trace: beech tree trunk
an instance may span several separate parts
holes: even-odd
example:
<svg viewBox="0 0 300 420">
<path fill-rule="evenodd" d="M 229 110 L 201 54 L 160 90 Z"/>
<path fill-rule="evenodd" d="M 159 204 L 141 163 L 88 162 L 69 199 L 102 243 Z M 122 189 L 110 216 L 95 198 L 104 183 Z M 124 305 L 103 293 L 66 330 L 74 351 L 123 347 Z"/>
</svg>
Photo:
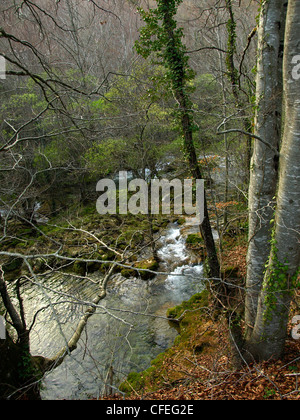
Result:
<svg viewBox="0 0 300 420">
<path fill-rule="evenodd" d="M 274 215 L 274 197 L 276 192 L 278 177 L 278 156 L 274 151 L 279 150 L 281 138 L 281 124 L 282 114 L 281 110 L 282 98 L 282 72 L 281 35 L 284 25 L 283 0 L 271 0 L 263 2 L 258 33 L 259 38 L 258 45 L 258 55 L 256 104 L 255 135 L 263 139 L 266 143 L 260 142 L 257 138 L 254 143 L 254 151 L 251 163 L 249 195 L 249 243 L 247 259 L 248 268 L 247 279 L 246 311 L 245 318 L 251 334 L 255 321 L 259 294 L 261 290 L 265 267 L 270 254 L 271 226 L 270 222 Z"/>
<path fill-rule="evenodd" d="M 293 77 L 293 57 L 299 53 L 300 25 L 299 17 L 300 13 L 300 0 L 289 0 L 287 13 L 284 60 L 284 72 L 283 76 L 284 86 L 285 121 L 282 146 L 280 156 L 280 163 L 279 184 L 277 196 L 277 207 L 270 256 L 259 299 L 255 325 L 251 337 L 248 341 L 247 347 L 252 356 L 257 360 L 264 360 L 281 357 L 285 346 L 289 309 L 293 288 L 300 286 L 297 277 L 299 273 L 300 254 L 299 250 L 300 228 L 300 100 L 299 96 L 300 88 L 300 80 Z"/>
</svg>

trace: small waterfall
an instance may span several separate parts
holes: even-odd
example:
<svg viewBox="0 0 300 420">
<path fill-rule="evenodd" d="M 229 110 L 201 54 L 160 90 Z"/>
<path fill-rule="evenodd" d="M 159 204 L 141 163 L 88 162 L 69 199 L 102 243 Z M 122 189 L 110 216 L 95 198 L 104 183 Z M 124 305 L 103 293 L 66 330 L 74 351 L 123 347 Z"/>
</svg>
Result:
<svg viewBox="0 0 300 420">
<path fill-rule="evenodd" d="M 172 273 L 168 275 L 165 281 L 165 288 L 174 294 L 179 296 L 182 300 L 191 298 L 191 287 L 194 288 L 195 293 L 202 291 L 204 286 L 202 281 L 203 277 L 203 265 L 191 264 L 192 257 L 186 247 L 186 241 L 184 235 L 181 234 L 181 226 L 174 224 L 168 230 L 166 234 L 162 239 L 164 243 L 163 247 L 159 250 L 158 254 L 167 268 L 171 268 Z"/>
</svg>

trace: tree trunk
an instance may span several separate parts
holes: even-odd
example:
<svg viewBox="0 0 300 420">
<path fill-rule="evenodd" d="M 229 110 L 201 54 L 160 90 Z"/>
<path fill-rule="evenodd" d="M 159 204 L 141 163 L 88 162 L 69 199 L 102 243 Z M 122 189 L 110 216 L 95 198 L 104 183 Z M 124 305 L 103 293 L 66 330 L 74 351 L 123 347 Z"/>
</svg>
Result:
<svg viewBox="0 0 300 420">
<path fill-rule="evenodd" d="M 35 367 L 30 352 L 30 341 L 29 332 L 27 329 L 24 314 L 24 310 L 22 300 L 19 291 L 19 284 L 17 281 L 17 292 L 20 314 L 16 310 L 12 300 L 8 293 L 4 277 L 4 273 L 0 264 L 0 295 L 7 312 L 10 318 L 10 322 L 17 332 L 17 339 L 15 343 L 8 334 L 5 341 L 0 343 L 0 398 L 7 399 L 5 398 L 16 399 L 32 399 L 36 400 L 40 399 L 39 385 L 36 376 Z M 3 384 L 6 384 L 6 390 L 4 390 Z"/>
<path fill-rule="evenodd" d="M 184 136 L 184 143 L 191 172 L 194 178 L 199 180 L 203 178 L 198 162 L 193 140 L 193 133 L 192 124 L 186 104 L 186 99 L 182 93 L 177 90 L 175 96 L 179 104 L 182 115 L 182 124 Z M 200 226 L 200 230 L 206 247 L 209 270 L 208 276 L 216 283 L 220 277 L 220 268 L 216 249 L 209 217 L 206 193 L 204 195 L 204 218 L 203 222 Z"/>
<path fill-rule="evenodd" d="M 158 57 L 162 59 L 162 65 L 167 69 L 166 79 L 168 80 L 175 99 L 178 104 L 178 118 L 181 128 L 188 165 L 190 171 L 195 179 L 203 179 L 199 165 L 193 139 L 194 127 L 194 122 L 192 109 L 192 105 L 188 91 L 188 81 L 192 79 L 192 72 L 188 64 L 188 60 L 185 47 L 182 42 L 183 33 L 181 28 L 178 27 L 175 17 L 178 8 L 183 0 L 157 0 L 157 8 L 147 13 L 140 9 L 142 17 L 146 23 L 145 27 L 140 30 L 142 34 L 139 41 L 136 45 L 137 50 L 144 58 L 148 58 L 151 53 L 155 53 Z M 208 257 L 209 277 L 218 281 L 220 278 L 220 268 L 216 249 L 209 218 L 206 198 L 205 197 L 204 208 L 204 220 L 200 228 L 205 244 Z"/>
<path fill-rule="evenodd" d="M 186 81 L 187 73 L 186 65 L 184 61 L 184 53 L 182 47 L 176 39 L 174 28 L 176 28 L 176 23 L 173 19 L 172 12 L 168 7 L 168 0 L 161 0 L 164 7 L 163 18 L 163 27 L 167 34 L 169 40 L 166 49 L 166 64 L 172 74 L 172 84 L 174 96 L 179 106 L 180 116 L 185 149 L 190 170 L 194 178 L 199 180 L 203 178 L 199 165 L 193 139 L 194 123 L 191 111 L 192 104 L 186 91 Z M 208 276 L 217 283 L 220 278 L 220 267 L 209 217 L 206 195 L 205 193 L 204 204 L 204 220 L 200 227 L 200 230 L 206 247 L 209 271 Z"/>
<path fill-rule="evenodd" d="M 236 23 L 232 5 L 232 0 L 226 0 L 226 8 L 229 15 L 229 19 L 227 23 L 228 41 L 226 59 L 227 75 L 229 79 L 235 103 L 239 113 L 243 120 L 244 129 L 246 133 L 252 133 L 252 126 L 250 118 L 246 115 L 244 103 L 241 97 L 240 93 L 240 89 L 239 70 L 236 68 L 234 60 L 236 52 Z M 246 135 L 246 143 L 245 164 L 245 171 L 246 175 L 245 179 L 248 185 L 249 177 L 249 172 L 251 163 L 252 149 L 252 139 L 250 135 Z"/>
<path fill-rule="evenodd" d="M 270 222 L 274 214 L 274 198 L 276 191 L 278 176 L 278 157 L 274 150 L 279 150 L 281 131 L 281 118 L 282 88 L 281 78 L 282 74 L 282 59 L 280 55 L 280 42 L 281 28 L 284 24 L 283 17 L 283 5 L 282 0 L 272 0 L 263 3 L 260 19 L 259 34 L 257 80 L 257 108 L 255 122 L 255 134 L 270 144 L 272 148 L 256 139 L 254 146 L 254 151 L 251 164 L 251 169 L 249 193 L 249 245 L 247 259 L 248 266 L 247 279 L 246 312 L 245 317 L 250 334 L 254 325 L 256 316 L 258 299 L 262 284 L 266 264 L 270 254 L 271 226 Z"/>
<path fill-rule="evenodd" d="M 254 330 L 248 343 L 248 350 L 256 360 L 266 360 L 270 358 L 279 358 L 283 354 L 286 339 L 288 316 L 293 287 L 297 287 L 300 258 L 299 246 L 300 226 L 300 181 L 299 177 L 300 161 L 300 101 L 299 96 L 300 80 L 294 80 L 292 61 L 294 56 L 299 52 L 300 26 L 300 0 L 289 0 L 286 24 L 285 49 L 284 56 L 284 85 L 285 123 L 283 137 L 283 143 L 280 156 L 280 169 L 276 216 L 271 248 L 271 253 L 258 304 L 258 308 Z"/>
</svg>

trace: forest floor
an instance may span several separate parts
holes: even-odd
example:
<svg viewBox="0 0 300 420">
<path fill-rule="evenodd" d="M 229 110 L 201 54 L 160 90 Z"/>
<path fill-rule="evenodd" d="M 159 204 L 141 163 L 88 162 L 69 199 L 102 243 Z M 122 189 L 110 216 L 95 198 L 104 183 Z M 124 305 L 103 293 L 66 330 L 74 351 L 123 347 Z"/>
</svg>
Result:
<svg viewBox="0 0 300 420">
<path fill-rule="evenodd" d="M 292 324 L 289 325 L 289 334 L 284 355 L 282 360 L 248 364 L 238 369 L 233 366 L 229 329 L 226 317 L 221 313 L 216 316 L 207 292 L 194 296 L 190 301 L 168 311 L 174 318 L 186 311 L 178 329 L 179 333 L 172 347 L 155 359 L 149 369 L 140 373 L 131 373 L 120 389 L 126 393 L 126 399 L 133 400 L 280 400 L 300 400 L 299 378 L 296 374 L 300 372 L 300 340 L 294 340 L 291 335 Z M 223 253 L 223 267 L 227 268 L 233 264 L 238 268 L 238 276 L 240 280 L 246 275 L 246 254 L 247 246 L 243 239 L 235 240 L 229 240 L 228 245 Z M 299 304 L 300 293 L 295 296 L 295 305 L 292 310 L 291 317 L 295 315 Z M 123 399 L 123 395 L 116 395 L 107 399 Z"/>
<path fill-rule="evenodd" d="M 126 398 L 133 400 L 139 399 L 148 400 L 300 400 L 300 392 L 295 374 L 299 369 L 299 343 L 290 341 L 287 345 L 285 354 L 282 360 L 275 362 L 267 362 L 259 364 L 253 364 L 238 370 L 233 370 L 228 357 L 225 352 L 218 354 L 217 347 L 212 354 L 207 354 L 189 359 L 187 355 L 178 353 L 175 358 L 166 358 L 163 364 L 163 373 L 158 371 L 157 374 L 161 373 L 161 385 L 154 391 L 145 387 L 142 393 L 136 391 Z M 220 335 L 220 346 L 222 351 L 226 344 L 226 339 Z M 178 374 L 178 379 L 174 379 L 174 374 Z"/>
</svg>

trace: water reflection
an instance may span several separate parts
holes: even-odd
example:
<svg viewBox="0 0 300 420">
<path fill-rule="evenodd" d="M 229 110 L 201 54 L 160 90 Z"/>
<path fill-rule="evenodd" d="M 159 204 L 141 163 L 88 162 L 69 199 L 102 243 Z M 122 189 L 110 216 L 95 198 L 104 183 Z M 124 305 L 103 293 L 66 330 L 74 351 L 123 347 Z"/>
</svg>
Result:
<svg viewBox="0 0 300 420">
<path fill-rule="evenodd" d="M 165 317 L 167 309 L 182 302 L 203 289 L 203 267 L 199 265 L 194 267 L 189 265 L 190 256 L 179 226 L 173 224 L 167 230 L 161 241 L 159 255 L 162 260 L 160 271 L 173 272 L 169 275 L 159 275 L 153 280 L 146 282 L 137 278 L 124 279 L 120 274 L 115 276 L 110 283 L 107 296 L 90 320 L 76 350 L 66 358 L 63 364 L 45 377 L 42 393 L 42 399 L 85 399 L 91 396 L 96 397 L 101 394 L 109 366 L 113 366 L 116 384 L 123 380 L 131 370 L 139 371 L 148 368 L 152 360 L 160 353 L 172 345 L 177 333 L 169 324 Z M 86 308 L 82 303 L 93 299 L 97 292 L 96 281 L 100 280 L 95 274 L 90 278 L 95 282 L 58 274 L 42 279 L 39 285 L 26 284 L 24 303 L 29 325 L 37 311 L 39 311 L 31 336 L 31 354 L 50 357 L 56 354 L 71 336 Z"/>
</svg>

